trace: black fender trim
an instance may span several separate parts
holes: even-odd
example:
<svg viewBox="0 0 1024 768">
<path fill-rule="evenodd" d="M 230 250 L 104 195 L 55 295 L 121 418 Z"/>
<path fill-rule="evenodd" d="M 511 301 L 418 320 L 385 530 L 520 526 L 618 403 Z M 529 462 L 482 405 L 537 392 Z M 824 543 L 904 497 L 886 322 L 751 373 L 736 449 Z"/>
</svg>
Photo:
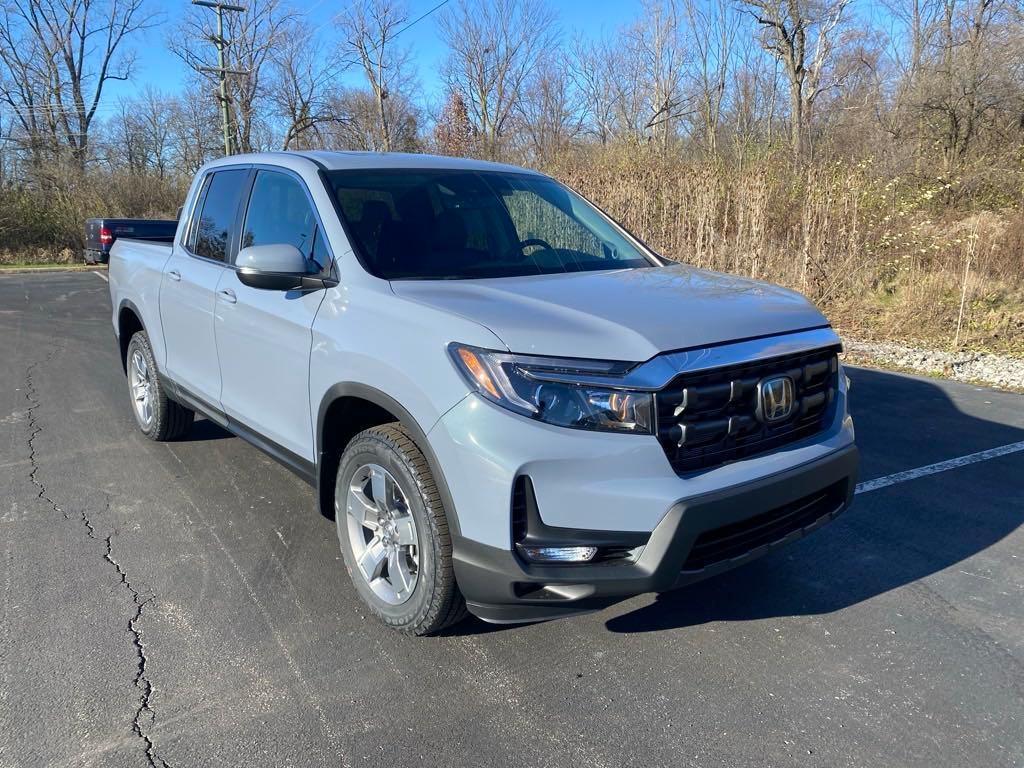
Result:
<svg viewBox="0 0 1024 768">
<path fill-rule="evenodd" d="M 266 437 L 226 414 L 219 408 L 158 372 L 159 379 L 163 388 L 172 399 L 199 413 L 261 451 L 314 487 L 317 483 L 317 470 L 316 465 Z"/>
<path fill-rule="evenodd" d="M 390 412 L 412 435 L 417 446 L 424 455 L 434 478 L 446 512 L 453 541 L 462 534 L 457 511 L 441 466 L 429 442 L 426 432 L 409 412 L 394 398 L 371 386 L 355 382 L 342 382 L 334 385 L 326 391 L 319 405 L 316 426 L 316 451 L 317 461 L 316 482 L 321 511 L 333 509 L 333 498 L 324 499 L 327 486 L 324 476 L 326 465 L 323 452 L 324 436 L 324 423 L 327 411 L 332 403 L 343 397 L 353 397 L 366 400 Z"/>
<path fill-rule="evenodd" d="M 143 319 L 143 315 L 137 306 L 128 298 L 122 298 L 118 306 L 118 319 L 120 319 L 121 314 L 126 308 L 132 311 L 138 319 L 144 330 L 146 330 Z M 115 336 L 119 338 L 120 334 L 120 329 L 119 324 L 115 328 Z"/>
<path fill-rule="evenodd" d="M 148 331 L 145 326 L 142 313 L 138 308 L 130 299 L 122 298 L 118 306 L 117 315 L 117 321 L 114 325 L 114 335 L 118 345 L 119 355 L 122 365 L 123 374 L 127 375 L 127 359 L 126 355 L 127 349 L 130 339 L 121 339 L 120 318 L 125 309 L 129 310 L 134 314 L 143 330 L 148 336 Z"/>
</svg>

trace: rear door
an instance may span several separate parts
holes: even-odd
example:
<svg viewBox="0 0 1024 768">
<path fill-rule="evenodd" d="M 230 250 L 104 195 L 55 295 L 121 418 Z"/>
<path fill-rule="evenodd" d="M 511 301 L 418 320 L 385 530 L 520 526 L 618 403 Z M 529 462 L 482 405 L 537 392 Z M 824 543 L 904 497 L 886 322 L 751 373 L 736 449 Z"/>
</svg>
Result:
<svg viewBox="0 0 1024 768">
<path fill-rule="evenodd" d="M 222 385 L 220 397 L 224 413 L 259 438 L 266 438 L 274 443 L 269 450 L 285 449 L 284 458 L 298 464 L 313 462 L 315 455 L 309 397 L 309 363 L 312 341 L 312 324 L 326 291 L 279 291 L 251 288 L 241 283 L 233 270 L 222 279 L 217 293 L 216 330 Z M 310 274 L 328 274 L 333 265 L 313 203 L 301 178 L 283 169 L 257 169 L 241 227 L 241 247 L 276 244 L 292 244 L 306 256 Z"/>
<path fill-rule="evenodd" d="M 211 171 L 205 178 L 189 226 L 165 266 L 160 293 L 160 307 L 166 351 L 165 371 L 172 380 L 206 405 L 219 409 L 221 380 L 215 333 L 216 289 L 223 276 L 232 270 L 230 263 L 237 245 L 237 223 L 241 200 L 251 172 L 247 167 Z"/>
</svg>

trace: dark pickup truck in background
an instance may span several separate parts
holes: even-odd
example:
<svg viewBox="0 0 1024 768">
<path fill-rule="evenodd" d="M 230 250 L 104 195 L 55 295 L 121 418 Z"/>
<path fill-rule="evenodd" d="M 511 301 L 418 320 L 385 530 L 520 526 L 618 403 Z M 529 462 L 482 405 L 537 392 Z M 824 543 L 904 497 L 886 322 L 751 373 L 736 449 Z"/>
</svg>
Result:
<svg viewBox="0 0 1024 768">
<path fill-rule="evenodd" d="M 120 237 L 159 242 L 172 243 L 176 232 L 177 220 L 165 220 L 126 218 L 90 218 L 85 221 L 85 238 L 84 259 L 87 264 L 107 263 L 111 246 Z"/>
</svg>

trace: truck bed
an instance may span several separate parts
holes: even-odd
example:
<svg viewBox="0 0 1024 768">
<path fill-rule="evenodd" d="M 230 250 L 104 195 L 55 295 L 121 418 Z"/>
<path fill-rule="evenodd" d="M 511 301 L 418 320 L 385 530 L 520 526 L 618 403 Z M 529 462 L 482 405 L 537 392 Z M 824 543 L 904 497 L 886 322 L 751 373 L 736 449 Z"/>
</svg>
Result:
<svg viewBox="0 0 1024 768">
<path fill-rule="evenodd" d="M 119 239 L 128 238 L 143 241 L 172 244 L 177 228 L 177 220 L 167 219 L 113 218 L 92 218 L 85 221 L 85 247 L 83 255 L 86 263 L 104 263 L 108 261 L 111 247 Z"/>
</svg>

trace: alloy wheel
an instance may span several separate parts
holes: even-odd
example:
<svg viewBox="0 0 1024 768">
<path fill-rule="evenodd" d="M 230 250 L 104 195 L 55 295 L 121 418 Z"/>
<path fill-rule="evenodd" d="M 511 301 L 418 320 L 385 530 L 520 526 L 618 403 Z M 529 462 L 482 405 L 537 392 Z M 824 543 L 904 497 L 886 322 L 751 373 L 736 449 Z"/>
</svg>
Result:
<svg viewBox="0 0 1024 768">
<path fill-rule="evenodd" d="M 144 427 L 148 429 L 153 419 L 153 399 L 152 382 L 149 367 L 143 354 L 139 349 L 135 349 L 132 354 L 129 367 L 129 381 L 133 404 L 137 416 Z"/>
<path fill-rule="evenodd" d="M 419 574 L 419 544 L 417 528 L 405 494 L 397 481 L 388 471 L 378 464 L 366 464 L 359 467 L 354 474 L 348 490 L 346 517 L 348 533 L 354 557 L 356 569 L 377 597 L 389 605 L 399 605 L 408 600 L 415 589 Z"/>
</svg>

